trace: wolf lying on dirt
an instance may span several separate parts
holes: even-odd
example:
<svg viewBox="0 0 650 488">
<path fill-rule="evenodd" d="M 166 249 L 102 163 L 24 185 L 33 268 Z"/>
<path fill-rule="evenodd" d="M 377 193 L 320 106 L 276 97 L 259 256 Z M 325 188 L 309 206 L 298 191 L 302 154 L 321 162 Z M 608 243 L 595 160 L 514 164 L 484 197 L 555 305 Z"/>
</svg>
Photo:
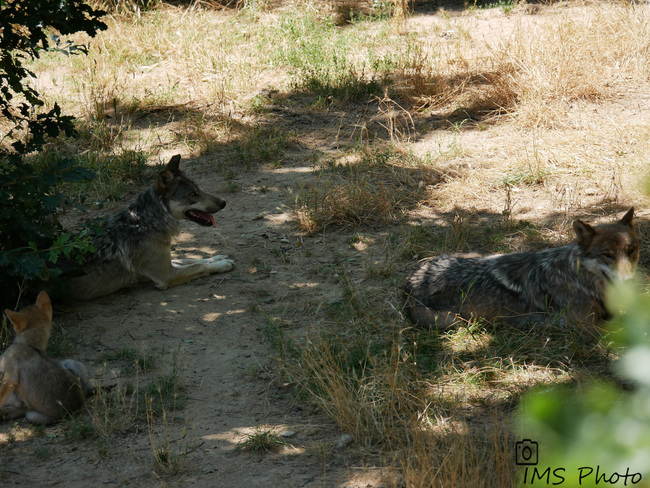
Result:
<svg viewBox="0 0 650 488">
<path fill-rule="evenodd" d="M 234 266 L 234 262 L 225 256 L 219 255 L 204 259 L 171 259 L 171 240 L 179 231 L 179 221 L 183 219 L 192 221 L 202 226 L 216 226 L 213 214 L 224 208 L 227 202 L 205 192 L 179 170 L 180 154 L 172 157 L 166 167 L 158 176 L 154 186 L 142 194 L 127 208 L 109 217 L 103 227 L 103 232 L 92 240 L 95 251 L 83 266 L 85 274 L 65 281 L 74 298 L 89 299 L 109 294 L 134 283 L 151 281 L 161 290 L 200 276 L 230 271 Z"/>
<path fill-rule="evenodd" d="M 466 320 L 474 317 L 495 318 L 521 323 L 544 322 L 554 318 L 580 323 L 591 324 L 610 317 L 604 302 L 605 288 L 610 281 L 632 279 L 639 256 L 639 245 L 633 222 L 634 209 L 632 207 L 620 221 L 593 227 L 579 220 L 574 221 L 573 226 L 577 241 L 567 246 L 538 251 L 480 257 L 469 257 L 444 255 L 427 262 L 408 278 L 404 287 L 406 314 L 415 324 L 426 327 L 444 329 L 456 323 L 459 316 Z"/>
<path fill-rule="evenodd" d="M 94 391 L 89 385 L 87 370 L 82 363 L 69 359 L 59 363 L 45 355 L 51 329 L 52 309 L 49 297 L 44 291 L 37 296 L 36 304 L 24 308 L 17 312 L 9 310 L 4 311 L 15 328 L 16 336 L 13 342 L 0 357 L 0 418 L 11 419 L 25 416 L 28 421 L 37 424 L 48 424 L 61 418 L 64 414 L 72 412 L 82 407 L 86 397 Z"/>
</svg>

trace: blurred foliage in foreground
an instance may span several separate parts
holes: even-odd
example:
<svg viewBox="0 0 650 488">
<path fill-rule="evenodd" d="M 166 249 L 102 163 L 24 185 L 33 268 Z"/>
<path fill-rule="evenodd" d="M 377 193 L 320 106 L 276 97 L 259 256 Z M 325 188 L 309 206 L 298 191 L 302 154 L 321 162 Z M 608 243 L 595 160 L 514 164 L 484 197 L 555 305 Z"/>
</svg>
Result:
<svg viewBox="0 0 650 488">
<path fill-rule="evenodd" d="M 610 336 L 614 343 L 622 348 L 622 355 L 612 366 L 616 374 L 632 388 L 628 391 L 622 390 L 619 384 L 596 382 L 579 389 L 564 386 L 531 393 L 519 407 L 519 434 L 523 442 L 518 443 L 516 455 L 520 470 L 520 483 L 526 486 L 542 485 L 569 486 L 650 486 L 650 343 L 647 336 L 650 326 L 650 296 L 640 294 L 633 284 L 619 284 L 612 288 L 609 301 L 611 309 L 626 311 L 610 324 Z"/>
</svg>

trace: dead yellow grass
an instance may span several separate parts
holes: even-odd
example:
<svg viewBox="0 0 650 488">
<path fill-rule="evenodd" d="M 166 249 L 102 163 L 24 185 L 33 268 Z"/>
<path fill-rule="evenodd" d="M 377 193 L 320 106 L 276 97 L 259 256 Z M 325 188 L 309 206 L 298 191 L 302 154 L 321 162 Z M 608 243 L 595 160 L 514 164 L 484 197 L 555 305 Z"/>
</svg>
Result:
<svg viewBox="0 0 650 488">
<path fill-rule="evenodd" d="M 504 51 L 515 73 L 510 78 L 518 100 L 515 118 L 518 123 L 527 127 L 560 123 L 566 122 L 565 114 L 570 103 L 579 100 L 598 100 L 612 97 L 625 79 L 636 77 L 647 79 L 649 73 L 646 53 L 650 46 L 650 17 L 646 8 L 639 8 L 633 4 L 615 3 L 594 9 L 585 10 L 583 16 L 575 17 L 560 14 L 559 22 L 546 24 L 542 27 L 527 32 L 518 43 L 506 47 Z"/>
<path fill-rule="evenodd" d="M 599 3 L 580 9 L 564 10 L 559 6 L 550 14 L 554 21 L 538 23 L 525 16 L 514 22 L 516 27 L 510 36 L 484 41 L 468 27 L 457 27 L 445 34 L 452 40 L 423 43 L 411 50 L 395 74 L 398 91 L 411 99 L 419 108 L 463 107 L 472 116 L 509 114 L 519 127 L 556 127 L 567 122 L 566 114 L 570 103 L 582 100 L 599 100 L 614 97 L 620 84 L 631 78 L 647 79 L 650 74 L 647 53 L 650 47 L 650 14 L 646 8 L 630 3 Z"/>
<path fill-rule="evenodd" d="M 412 443 L 399 459 L 406 486 L 417 488 L 444 488 L 452 486 L 461 487 L 481 486 L 488 487 L 504 487 L 516 485 L 516 467 L 513 461 L 513 449 L 514 441 L 499 415 L 495 413 L 493 419 L 485 419 L 484 424 L 473 425 L 451 422 L 447 425 L 434 430 L 421 428 L 412 432 Z"/>
<path fill-rule="evenodd" d="M 413 207 L 423 196 L 427 186 L 436 184 L 444 179 L 442 172 L 426 162 L 392 149 L 383 150 L 365 150 L 353 153 L 321 171 L 317 182 L 302 189 L 296 198 L 294 213 L 301 229 L 307 232 L 314 232 L 330 226 L 355 226 L 393 222 L 403 215 L 406 209 Z"/>
<path fill-rule="evenodd" d="M 501 415 L 494 410 L 493 417 L 479 421 L 453 420 L 441 411 L 426 391 L 427 382 L 419 374 L 408 353 L 400 348 L 401 337 L 395 340 L 391 349 L 385 356 L 368 356 L 365 367 L 350 370 L 343 368 L 341 361 L 345 354 L 334 353 L 331 344 L 320 339 L 301 348 L 300 363 L 289 368 L 291 374 L 309 394 L 312 401 L 354 439 L 356 448 L 367 453 L 381 449 L 389 464 L 400 467 L 403 482 L 412 487 L 482 486 L 493 487 L 513 486 L 516 473 L 512 452 L 514 443 Z"/>
<path fill-rule="evenodd" d="M 391 351 L 389 358 L 371 358 L 366 368 L 354 371 L 344 369 L 337 354 L 333 353 L 331 345 L 320 338 L 314 343 L 307 345 L 302 351 L 298 368 L 291 371 L 318 406 L 341 427 L 344 432 L 350 433 L 359 447 L 366 449 L 380 447 L 388 451 L 402 448 L 407 444 L 410 433 L 408 426 L 417 422 L 417 414 L 423 410 L 423 395 L 416 392 L 417 383 L 413 381 L 415 372 L 413 364 L 403 361 L 398 350 Z M 395 343 L 394 348 L 400 347 Z"/>
<path fill-rule="evenodd" d="M 561 7 L 548 7 L 549 22 L 537 22 L 534 15 L 521 15 L 509 23 L 515 26 L 509 34 L 495 36 L 476 29 L 476 13 L 471 12 L 427 35 L 400 36 L 378 23 L 361 26 L 362 35 L 351 35 L 352 29 L 333 31 L 331 36 L 305 40 L 305 49 L 323 48 L 334 39 L 340 45 L 356 45 L 341 52 L 354 72 L 377 76 L 390 78 L 394 84 L 386 88 L 397 101 L 384 115 L 395 115 L 394 107 L 399 107 L 399 119 L 386 119 L 386 129 L 402 141 L 413 141 L 415 132 L 412 121 L 405 117 L 400 98 L 409 101 L 412 107 L 448 115 L 456 113 L 481 120 L 507 114 L 514 130 L 568 125 L 571 104 L 614 98 L 622 86 L 635 80 L 647 80 L 649 75 L 650 15 L 645 7 L 623 2 L 598 4 L 566 10 Z M 277 11 L 217 12 L 196 7 L 188 9 L 164 6 L 133 19 L 107 18 L 109 29 L 93 40 L 89 57 L 48 55 L 38 64 L 39 82 L 46 93 L 68 112 L 99 122 L 111 120 L 100 129 L 111 142 L 117 138 L 130 149 L 137 148 L 155 152 L 155 146 L 185 142 L 177 134 L 195 130 L 197 115 L 217 122 L 205 137 L 228 141 L 228 128 L 221 118 L 245 107 L 262 90 L 289 90 L 296 69 L 284 64 L 289 57 L 318 55 L 287 46 Z M 132 114 L 156 114 L 178 124 L 154 131 L 132 125 Z M 314 18 L 315 9 L 302 4 L 298 7 Z M 405 19 L 408 29 L 417 32 L 413 19 Z M 397 13 L 405 11 L 405 2 L 397 2 Z M 332 69 L 323 65 L 323 73 Z M 311 34 L 315 28 L 304 28 Z"/>
</svg>

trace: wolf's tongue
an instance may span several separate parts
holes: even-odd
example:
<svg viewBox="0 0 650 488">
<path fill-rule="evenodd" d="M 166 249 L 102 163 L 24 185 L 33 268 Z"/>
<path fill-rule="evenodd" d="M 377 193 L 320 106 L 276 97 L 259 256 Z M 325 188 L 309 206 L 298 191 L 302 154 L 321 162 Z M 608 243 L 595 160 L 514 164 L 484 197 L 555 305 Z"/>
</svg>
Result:
<svg viewBox="0 0 650 488">
<path fill-rule="evenodd" d="M 216 223 L 213 215 L 203 212 L 196 210 L 189 210 L 186 214 L 190 219 L 199 224 L 203 226 L 215 226 L 216 228 Z"/>
</svg>

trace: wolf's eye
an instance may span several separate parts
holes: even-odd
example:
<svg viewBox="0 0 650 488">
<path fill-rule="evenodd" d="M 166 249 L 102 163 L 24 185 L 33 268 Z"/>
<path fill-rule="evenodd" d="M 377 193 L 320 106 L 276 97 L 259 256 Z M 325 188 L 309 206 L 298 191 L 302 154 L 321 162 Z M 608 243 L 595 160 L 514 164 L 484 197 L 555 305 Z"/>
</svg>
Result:
<svg viewBox="0 0 650 488">
<path fill-rule="evenodd" d="M 613 253 L 609 251 L 603 252 L 603 257 L 610 260 L 614 260 L 615 258 L 615 257 Z"/>
<path fill-rule="evenodd" d="M 196 192 L 192 191 L 187 195 L 191 198 L 196 198 L 198 196 Z"/>
</svg>

